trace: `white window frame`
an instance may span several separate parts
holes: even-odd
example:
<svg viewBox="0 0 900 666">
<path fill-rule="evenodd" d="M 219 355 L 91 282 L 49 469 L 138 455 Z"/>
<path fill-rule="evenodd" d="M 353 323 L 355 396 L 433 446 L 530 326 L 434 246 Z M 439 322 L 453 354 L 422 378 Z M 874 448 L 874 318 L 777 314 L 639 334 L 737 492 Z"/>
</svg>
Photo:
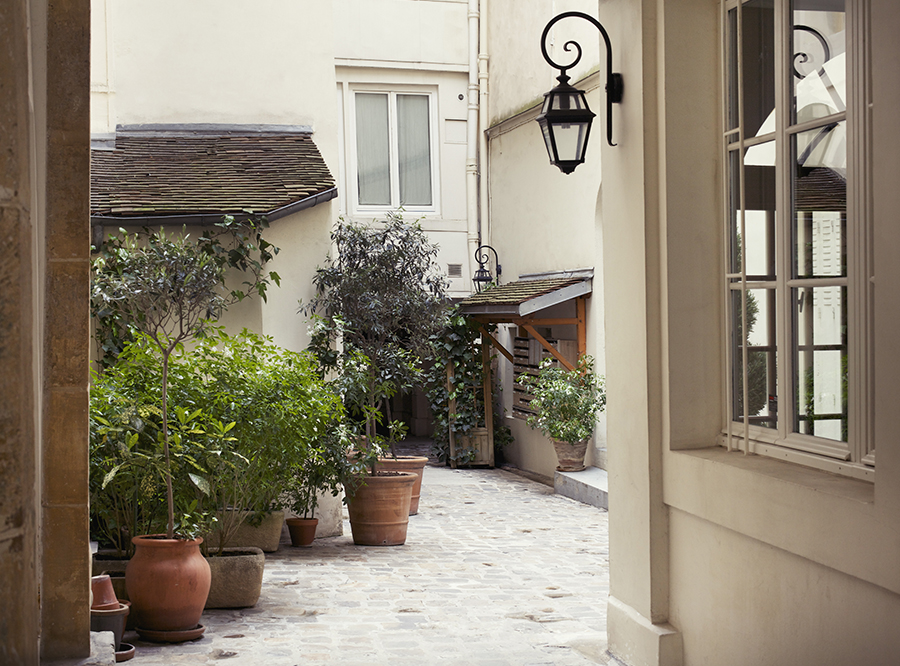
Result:
<svg viewBox="0 0 900 666">
<path fill-rule="evenodd" d="M 728 449 L 769 456 L 860 479 L 874 480 L 873 390 L 873 263 L 871 175 L 868 160 L 871 143 L 868 103 L 871 97 L 866 74 L 869 58 L 866 48 L 868 5 L 867 0 L 846 0 L 847 109 L 823 119 L 792 125 L 789 111 L 794 85 L 785 65 L 791 46 L 790 26 L 792 21 L 790 0 L 775 0 L 775 71 L 776 130 L 761 137 L 745 137 L 739 120 L 737 130 L 728 130 L 728 12 L 748 0 L 724 0 L 720 6 L 722 80 L 723 170 L 723 220 L 727 229 L 730 222 L 728 163 L 734 149 L 742 156 L 750 146 L 774 139 L 776 147 L 776 280 L 756 283 L 747 279 L 746 260 L 737 274 L 729 273 L 730 233 L 724 233 L 725 279 L 725 420 L 720 443 Z M 811 281 L 791 279 L 792 226 L 790 165 L 792 136 L 831 121 L 847 121 L 847 276 L 816 283 L 847 287 L 848 443 L 844 443 L 794 432 L 794 353 L 792 337 L 793 302 L 791 289 Z M 743 290 L 775 287 L 778 415 L 775 429 L 749 424 L 749 416 L 734 415 L 734 399 L 731 297 Z M 744 377 L 748 372 L 746 363 L 742 364 Z M 742 95 L 742 86 L 737 84 L 738 96 Z"/>
<path fill-rule="evenodd" d="M 347 152 L 348 164 L 347 183 L 351 212 L 362 215 L 377 215 L 401 208 L 405 211 L 422 215 L 440 215 L 440 169 L 438 108 L 436 87 L 367 85 L 363 84 L 350 84 L 348 90 L 348 104 L 347 123 L 348 131 Z M 391 203 L 387 205 L 363 204 L 359 202 L 357 137 L 356 124 L 356 101 L 358 93 L 380 94 L 388 96 L 389 110 L 390 171 L 391 191 Z M 429 124 L 429 136 L 432 201 L 431 205 L 408 205 L 400 200 L 399 185 L 398 140 L 396 99 L 398 95 L 420 95 L 428 98 Z"/>
</svg>

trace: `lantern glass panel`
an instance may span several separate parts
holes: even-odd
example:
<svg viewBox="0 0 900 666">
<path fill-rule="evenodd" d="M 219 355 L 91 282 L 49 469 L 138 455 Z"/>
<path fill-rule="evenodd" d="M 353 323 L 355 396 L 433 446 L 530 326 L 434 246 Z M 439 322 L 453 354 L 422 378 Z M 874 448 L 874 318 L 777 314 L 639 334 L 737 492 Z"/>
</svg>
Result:
<svg viewBox="0 0 900 666">
<path fill-rule="evenodd" d="M 561 122 L 559 123 L 552 123 L 553 127 L 552 129 L 555 140 L 558 160 L 563 161 L 579 161 L 583 159 L 585 144 L 585 139 L 590 122 Z"/>
</svg>

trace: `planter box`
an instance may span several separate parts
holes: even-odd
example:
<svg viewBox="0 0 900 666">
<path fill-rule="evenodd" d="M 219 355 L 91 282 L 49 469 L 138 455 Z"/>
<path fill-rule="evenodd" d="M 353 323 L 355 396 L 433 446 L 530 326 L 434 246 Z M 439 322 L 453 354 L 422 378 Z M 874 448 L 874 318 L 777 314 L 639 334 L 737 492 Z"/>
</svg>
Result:
<svg viewBox="0 0 900 666">
<path fill-rule="evenodd" d="M 210 566 L 211 576 L 210 591 L 204 609 L 229 608 L 244 608 L 254 606 L 259 599 L 263 577 L 265 557 L 260 548 L 226 548 L 223 555 L 211 555 L 207 560 Z"/>
<path fill-rule="evenodd" d="M 464 448 L 473 448 L 475 452 L 475 456 L 473 460 L 469 461 L 466 465 L 493 465 L 493 457 L 487 428 L 473 428 L 468 436 L 458 436 L 456 445 L 457 449 Z"/>
<path fill-rule="evenodd" d="M 281 537 L 284 523 L 284 511 L 274 511 L 266 515 L 260 525 L 255 527 L 245 522 L 238 528 L 233 536 L 226 545 L 226 551 L 230 548 L 248 548 L 253 547 L 258 548 L 264 552 L 273 552 L 277 551 Z M 209 547 L 213 549 L 219 547 L 219 541 L 218 534 L 214 533 L 209 537 Z M 249 516 L 250 512 L 242 511 L 243 516 Z"/>
</svg>

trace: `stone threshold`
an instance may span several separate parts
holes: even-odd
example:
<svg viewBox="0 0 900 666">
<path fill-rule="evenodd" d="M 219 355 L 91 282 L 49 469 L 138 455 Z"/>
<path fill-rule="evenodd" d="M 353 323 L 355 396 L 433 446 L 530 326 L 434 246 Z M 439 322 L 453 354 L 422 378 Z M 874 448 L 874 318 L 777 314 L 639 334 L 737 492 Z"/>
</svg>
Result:
<svg viewBox="0 0 900 666">
<path fill-rule="evenodd" d="M 608 511 L 608 476 L 606 470 L 596 467 L 589 467 L 579 472 L 555 472 L 553 485 L 556 493 Z"/>
</svg>

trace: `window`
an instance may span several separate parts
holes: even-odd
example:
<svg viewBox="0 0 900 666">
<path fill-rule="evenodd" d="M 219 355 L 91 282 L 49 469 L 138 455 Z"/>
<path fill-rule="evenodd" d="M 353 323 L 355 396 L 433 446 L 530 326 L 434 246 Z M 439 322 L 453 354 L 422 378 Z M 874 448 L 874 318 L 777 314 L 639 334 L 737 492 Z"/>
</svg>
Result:
<svg viewBox="0 0 900 666">
<path fill-rule="evenodd" d="M 358 91 L 354 93 L 356 138 L 356 156 L 357 178 L 356 202 L 359 208 L 382 209 L 402 207 L 409 209 L 430 209 L 434 207 L 434 183 L 431 96 L 427 94 Z"/>
<path fill-rule="evenodd" d="M 847 46 L 857 44 L 862 3 L 842 0 L 734 0 L 725 3 L 724 20 L 725 95 L 724 116 L 726 231 L 725 285 L 728 292 L 729 422 L 725 432 L 726 446 L 780 457 L 863 478 L 873 477 L 868 367 L 872 264 L 863 169 L 864 121 L 854 110 L 861 107 L 860 56 Z"/>
</svg>

